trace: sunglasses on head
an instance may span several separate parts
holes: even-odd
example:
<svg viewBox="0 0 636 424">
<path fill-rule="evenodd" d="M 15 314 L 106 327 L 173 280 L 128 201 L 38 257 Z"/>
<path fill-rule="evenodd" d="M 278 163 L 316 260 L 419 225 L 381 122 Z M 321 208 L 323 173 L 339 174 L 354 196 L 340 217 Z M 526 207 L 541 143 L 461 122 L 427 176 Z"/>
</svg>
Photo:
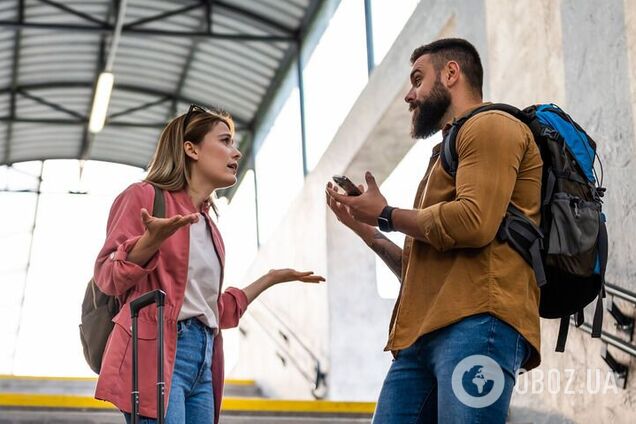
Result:
<svg viewBox="0 0 636 424">
<path fill-rule="evenodd" d="M 185 140 L 185 131 L 190 120 L 194 112 L 212 113 L 211 112 L 208 108 L 195 104 L 191 104 L 189 107 L 188 111 L 185 116 L 182 124 L 183 130 L 184 142 Z"/>
</svg>

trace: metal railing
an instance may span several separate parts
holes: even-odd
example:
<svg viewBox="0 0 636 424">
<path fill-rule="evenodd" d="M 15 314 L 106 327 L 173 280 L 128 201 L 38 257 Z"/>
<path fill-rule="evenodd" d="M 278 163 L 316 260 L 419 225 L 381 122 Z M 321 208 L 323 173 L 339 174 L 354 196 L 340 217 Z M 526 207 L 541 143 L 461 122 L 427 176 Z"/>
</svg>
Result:
<svg viewBox="0 0 636 424">
<path fill-rule="evenodd" d="M 616 321 L 615 326 L 617 330 L 630 340 L 625 340 L 605 331 L 601 331 L 600 339 L 604 343 L 601 355 L 602 358 L 614 373 L 618 382 L 619 381 L 624 389 L 626 386 L 629 373 L 629 366 L 618 361 L 608 350 L 608 346 L 612 346 L 622 352 L 636 358 L 636 345 L 632 344 L 635 318 L 623 312 L 613 299 L 606 308 L 610 314 Z M 605 293 L 630 303 L 636 307 L 636 293 L 630 291 L 619 286 L 605 282 Z M 592 334 L 592 326 L 585 322 L 577 327 L 587 333 Z M 576 325 L 575 320 L 571 319 L 571 325 Z"/>
<path fill-rule="evenodd" d="M 276 354 L 285 366 L 289 363 L 311 386 L 311 394 L 316 399 L 323 399 L 327 393 L 327 372 L 324 365 L 324 361 L 314 351 L 284 320 L 262 301 L 252 303 L 249 314 L 265 336 L 272 341 L 277 350 Z M 246 333 L 245 329 L 241 329 L 242 333 Z"/>
</svg>

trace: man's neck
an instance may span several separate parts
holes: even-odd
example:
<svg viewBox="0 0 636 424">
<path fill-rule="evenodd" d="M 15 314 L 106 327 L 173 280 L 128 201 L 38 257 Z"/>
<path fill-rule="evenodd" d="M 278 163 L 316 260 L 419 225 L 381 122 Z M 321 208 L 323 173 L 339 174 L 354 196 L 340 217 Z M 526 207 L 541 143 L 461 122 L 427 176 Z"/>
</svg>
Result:
<svg viewBox="0 0 636 424">
<path fill-rule="evenodd" d="M 483 104 L 483 99 L 479 97 L 474 97 L 470 97 L 453 99 L 449 108 L 443 120 L 444 125 L 452 123 L 454 119 L 458 118 L 464 115 L 473 109 Z"/>
</svg>

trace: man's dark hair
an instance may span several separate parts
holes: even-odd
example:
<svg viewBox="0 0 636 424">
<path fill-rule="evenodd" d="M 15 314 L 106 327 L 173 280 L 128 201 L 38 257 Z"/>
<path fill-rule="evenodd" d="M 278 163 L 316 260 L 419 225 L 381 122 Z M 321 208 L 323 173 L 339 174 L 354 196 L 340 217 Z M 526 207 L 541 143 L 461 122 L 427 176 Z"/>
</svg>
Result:
<svg viewBox="0 0 636 424">
<path fill-rule="evenodd" d="M 437 40 L 429 44 L 418 47 L 413 52 L 410 59 L 412 64 L 419 58 L 426 54 L 430 54 L 434 68 L 438 73 L 447 62 L 451 60 L 456 61 L 460 66 L 461 71 L 466 77 L 471 87 L 482 97 L 483 74 L 483 70 L 479 54 L 474 46 L 469 42 L 463 39 L 455 38 L 442 39 Z"/>
</svg>

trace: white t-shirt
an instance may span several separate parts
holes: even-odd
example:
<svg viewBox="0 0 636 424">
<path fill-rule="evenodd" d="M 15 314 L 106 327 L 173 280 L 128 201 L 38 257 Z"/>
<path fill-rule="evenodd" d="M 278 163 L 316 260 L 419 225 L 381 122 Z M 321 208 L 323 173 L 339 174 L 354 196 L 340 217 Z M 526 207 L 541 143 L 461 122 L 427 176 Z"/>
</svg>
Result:
<svg viewBox="0 0 636 424">
<path fill-rule="evenodd" d="M 218 308 L 217 301 L 219 293 L 221 272 L 221 266 L 212 239 L 211 234 L 204 217 L 200 216 L 199 221 L 190 225 L 190 240 L 188 276 L 184 300 L 178 317 L 179 321 L 194 317 L 196 317 L 210 328 L 218 328 Z"/>
</svg>

